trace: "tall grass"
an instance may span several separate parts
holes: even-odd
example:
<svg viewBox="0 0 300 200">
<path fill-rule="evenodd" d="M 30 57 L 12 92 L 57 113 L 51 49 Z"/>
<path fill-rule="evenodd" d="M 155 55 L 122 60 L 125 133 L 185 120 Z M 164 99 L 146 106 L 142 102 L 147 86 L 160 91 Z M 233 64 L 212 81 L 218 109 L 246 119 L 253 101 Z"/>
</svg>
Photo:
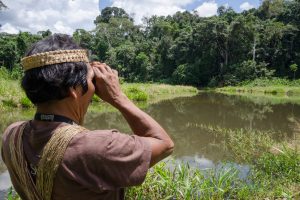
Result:
<svg viewBox="0 0 300 200">
<path fill-rule="evenodd" d="M 230 93 L 251 93 L 255 94 L 257 93 L 277 95 L 289 96 L 294 95 L 300 95 L 300 79 L 292 81 L 290 80 L 278 78 L 273 78 L 271 79 L 257 79 L 253 81 L 248 81 L 240 83 L 238 86 L 230 86 L 216 89 L 217 92 Z"/>
<path fill-rule="evenodd" d="M 146 180 L 142 186 L 128 189 L 126 195 L 128 199 L 136 200 L 153 199 L 176 199 L 181 200 L 204 199 L 216 199 L 233 198 L 237 196 L 244 186 L 241 184 L 232 184 L 238 179 L 238 170 L 232 167 L 215 170 L 213 169 L 204 171 L 194 168 L 190 168 L 188 164 L 177 164 L 174 169 L 170 169 L 165 163 L 161 163 L 153 168 L 146 178 Z"/>
<path fill-rule="evenodd" d="M 286 148 L 283 144 L 276 144 L 281 147 L 275 154 L 272 150 L 276 143 L 270 136 L 270 133 L 264 132 L 251 131 L 242 129 L 238 130 L 224 129 L 217 127 L 198 125 L 202 128 L 213 134 L 223 137 L 228 148 L 235 156 L 235 160 L 249 165 L 251 170 L 246 179 L 240 177 L 238 168 L 233 165 L 225 165 L 220 169 L 216 169 L 202 170 L 190 167 L 188 164 L 175 164 L 174 168 L 167 164 L 163 163 L 154 167 L 147 176 L 145 183 L 141 186 L 128 189 L 126 195 L 128 199 L 136 200 L 145 199 L 205 199 L 300 199 L 300 155 L 297 149 Z"/>
</svg>

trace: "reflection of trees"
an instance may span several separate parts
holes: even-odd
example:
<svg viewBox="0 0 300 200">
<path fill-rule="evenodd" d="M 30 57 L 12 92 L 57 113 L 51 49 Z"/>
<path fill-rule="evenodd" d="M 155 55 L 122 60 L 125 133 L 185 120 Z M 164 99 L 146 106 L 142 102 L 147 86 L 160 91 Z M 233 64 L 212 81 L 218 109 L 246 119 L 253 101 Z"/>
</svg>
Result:
<svg viewBox="0 0 300 200">
<path fill-rule="evenodd" d="M 99 129 L 100 130 L 113 129 L 117 129 L 123 132 L 130 132 L 130 129 L 122 115 L 118 112 L 110 112 L 106 113 L 88 113 L 87 117 L 85 119 L 85 126 L 91 130 L 95 130 Z"/>
<path fill-rule="evenodd" d="M 220 108 L 218 109 L 220 117 L 221 116 L 223 116 L 223 126 L 230 128 L 234 128 L 240 125 L 242 126 L 238 127 L 239 128 L 249 128 L 247 129 L 251 130 L 255 127 L 254 123 L 261 121 L 266 118 L 266 114 L 271 113 L 273 112 L 272 108 L 270 105 L 266 104 L 257 104 L 251 101 L 247 101 L 239 96 L 230 96 L 222 95 L 220 99 Z M 230 127 L 226 126 L 227 124 L 228 126 L 228 118 L 230 118 L 234 120 L 235 125 Z M 226 110 L 226 113 L 223 111 Z M 219 97 L 214 97 L 217 98 Z"/>
<path fill-rule="evenodd" d="M 266 119 L 266 114 L 268 113 L 272 113 L 273 111 L 271 106 L 267 105 L 262 105 L 256 106 L 258 105 L 251 104 L 250 106 L 243 110 L 242 108 L 240 111 L 240 113 L 237 113 L 241 119 L 242 119 L 249 122 L 249 126 L 248 128 L 249 130 L 253 130 L 253 122 L 256 120 L 261 120 Z"/>
<path fill-rule="evenodd" d="M 286 132 L 291 135 L 292 131 L 289 126 L 288 116 L 291 112 L 292 108 L 292 104 L 278 104 L 272 103 L 269 99 L 264 101 L 264 97 L 250 98 L 243 96 L 231 96 L 214 94 L 211 98 L 216 98 L 220 99 L 221 106 L 218 110 L 220 116 L 223 116 L 223 122 L 223 126 L 227 128 L 244 128 L 262 130 L 270 130 Z M 299 111 L 300 107 L 297 105 L 294 109 L 298 111 L 298 118 L 299 116 Z M 231 120 L 227 118 L 233 118 Z M 233 120 L 233 123 L 229 122 Z M 220 122 L 219 125 L 222 125 Z"/>
<path fill-rule="evenodd" d="M 295 118 L 294 114 L 291 114 L 288 119 L 290 122 L 289 127 L 290 125 L 291 130 L 293 130 L 292 138 L 294 141 L 295 142 L 300 144 L 300 119 Z"/>
</svg>

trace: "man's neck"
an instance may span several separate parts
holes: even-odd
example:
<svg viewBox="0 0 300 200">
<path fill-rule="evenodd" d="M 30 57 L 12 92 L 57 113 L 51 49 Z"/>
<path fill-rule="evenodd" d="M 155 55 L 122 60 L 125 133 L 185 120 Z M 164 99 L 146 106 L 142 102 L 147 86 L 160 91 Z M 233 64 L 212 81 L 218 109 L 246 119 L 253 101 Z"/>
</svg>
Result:
<svg viewBox="0 0 300 200">
<path fill-rule="evenodd" d="M 51 114 L 63 116 L 68 118 L 74 121 L 75 123 L 80 124 L 80 116 L 78 116 L 77 112 L 73 109 L 72 108 L 67 102 L 58 101 L 56 102 L 51 102 L 40 104 L 37 105 L 37 113 L 46 114 Z"/>
</svg>

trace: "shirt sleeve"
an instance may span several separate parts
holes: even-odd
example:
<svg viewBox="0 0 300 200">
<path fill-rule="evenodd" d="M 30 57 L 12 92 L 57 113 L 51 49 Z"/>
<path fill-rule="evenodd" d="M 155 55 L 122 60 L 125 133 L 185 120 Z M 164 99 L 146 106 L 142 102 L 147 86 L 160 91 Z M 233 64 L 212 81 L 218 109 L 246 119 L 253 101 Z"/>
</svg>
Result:
<svg viewBox="0 0 300 200">
<path fill-rule="evenodd" d="M 151 147 L 144 137 L 133 135 L 122 134 L 116 130 L 109 131 L 94 131 L 86 133 L 85 135 L 72 142 L 66 153 L 68 158 L 64 161 L 63 165 L 68 168 L 67 171 L 72 171 L 71 176 L 76 179 L 79 183 L 95 191 L 112 190 L 142 184 L 145 178 L 150 165 L 151 155 Z"/>
</svg>

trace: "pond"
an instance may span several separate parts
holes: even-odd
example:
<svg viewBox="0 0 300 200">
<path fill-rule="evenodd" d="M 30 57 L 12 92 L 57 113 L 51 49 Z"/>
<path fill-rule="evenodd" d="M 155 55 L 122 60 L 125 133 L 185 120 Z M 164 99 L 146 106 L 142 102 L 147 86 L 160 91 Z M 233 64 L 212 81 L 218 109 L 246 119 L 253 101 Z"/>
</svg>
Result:
<svg viewBox="0 0 300 200">
<path fill-rule="evenodd" d="M 173 156 L 175 160 L 187 162 L 194 166 L 202 169 L 219 167 L 220 163 L 229 162 L 235 163 L 234 158 L 229 151 L 224 150 L 224 139 L 211 134 L 199 127 L 208 126 L 219 127 L 229 129 L 244 129 L 265 131 L 269 131 L 273 138 L 279 141 L 288 138 L 292 139 L 300 135 L 300 108 L 299 101 L 280 100 L 272 98 L 260 97 L 252 97 L 228 95 L 206 92 L 193 97 L 183 97 L 170 100 L 165 100 L 158 103 L 149 105 L 144 110 L 159 122 L 164 127 L 174 140 L 176 147 Z M 117 129 L 123 132 L 130 133 L 130 129 L 126 122 L 120 113 L 113 111 L 99 112 L 90 111 L 87 116 L 85 122 L 85 126 L 90 129 Z M 27 111 L 25 112 L 17 111 L 14 113 L 5 113 L 6 117 L 1 116 L 0 127 L 2 132 L 7 124 L 17 119 L 30 119 L 34 111 Z M 0 162 L 0 190 L 5 190 L 10 186 L 9 177 L 4 165 Z M 236 164 L 241 170 L 242 174 L 246 174 L 249 169 L 248 165 Z"/>
</svg>

